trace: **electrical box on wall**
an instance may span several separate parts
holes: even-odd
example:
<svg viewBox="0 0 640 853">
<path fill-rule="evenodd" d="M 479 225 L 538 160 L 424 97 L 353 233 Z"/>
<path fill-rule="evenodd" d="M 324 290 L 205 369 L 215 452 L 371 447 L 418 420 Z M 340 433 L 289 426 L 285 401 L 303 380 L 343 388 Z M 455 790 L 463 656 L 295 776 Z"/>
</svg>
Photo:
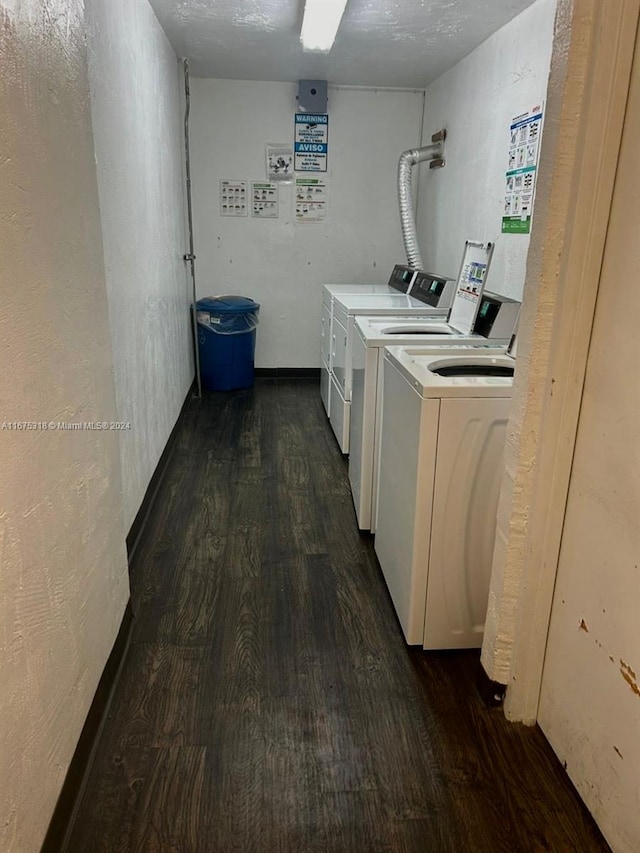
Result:
<svg viewBox="0 0 640 853">
<path fill-rule="evenodd" d="M 297 97 L 298 101 L 298 111 L 307 113 L 322 114 L 327 114 L 327 81 L 321 80 L 299 80 Z"/>
</svg>

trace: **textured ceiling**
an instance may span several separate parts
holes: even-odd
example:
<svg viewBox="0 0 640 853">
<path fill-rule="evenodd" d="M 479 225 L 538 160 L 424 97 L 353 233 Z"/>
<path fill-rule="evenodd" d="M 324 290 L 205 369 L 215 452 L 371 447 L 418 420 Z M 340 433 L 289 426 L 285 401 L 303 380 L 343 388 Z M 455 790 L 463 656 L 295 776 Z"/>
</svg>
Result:
<svg viewBox="0 0 640 853">
<path fill-rule="evenodd" d="M 299 40 L 304 0 L 149 0 L 178 55 L 189 58 L 193 76 L 281 81 L 319 78 L 333 83 L 370 86 L 422 88 L 445 71 L 530 4 L 533 0 L 349 0 L 335 44 L 328 56 L 302 52 Z"/>
</svg>

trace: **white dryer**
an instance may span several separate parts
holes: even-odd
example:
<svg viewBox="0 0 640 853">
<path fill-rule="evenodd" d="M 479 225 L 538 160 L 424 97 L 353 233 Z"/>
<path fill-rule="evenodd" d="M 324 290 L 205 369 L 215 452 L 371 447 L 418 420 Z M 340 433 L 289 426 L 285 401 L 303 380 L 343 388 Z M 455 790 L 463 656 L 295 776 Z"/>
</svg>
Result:
<svg viewBox="0 0 640 853">
<path fill-rule="evenodd" d="M 339 283 L 335 284 L 327 283 L 323 285 L 323 300 L 328 297 L 354 293 L 363 295 L 376 293 L 389 294 L 399 293 L 410 294 L 418 281 L 423 286 L 425 278 L 432 282 L 437 282 L 441 284 L 433 286 L 440 291 L 442 305 L 443 303 L 451 304 L 455 290 L 453 283 L 454 279 L 433 274 L 404 265 L 395 265 L 387 284 L 371 283 Z"/>
<path fill-rule="evenodd" d="M 331 366 L 332 318 L 334 298 L 348 294 L 356 294 L 365 295 L 380 294 L 389 295 L 399 293 L 408 294 L 415 279 L 416 271 L 405 267 L 395 266 L 388 284 L 372 284 L 352 283 L 324 284 L 322 290 L 321 327 L 321 397 L 326 413 L 330 415 L 330 401 L 329 397 Z"/>
<path fill-rule="evenodd" d="M 354 283 L 324 284 L 322 292 L 321 327 L 321 398 L 326 412 L 330 417 L 330 394 L 332 367 L 332 345 L 335 338 L 342 330 L 334 329 L 333 316 L 336 300 L 351 295 L 372 297 L 377 296 L 409 296 L 417 284 L 419 292 L 416 298 L 411 297 L 401 304 L 405 306 L 418 308 L 427 306 L 427 313 L 435 313 L 439 316 L 445 315 L 452 302 L 455 290 L 453 279 L 396 264 L 387 284 L 360 284 Z"/>
<path fill-rule="evenodd" d="M 495 535 L 497 504 L 503 469 L 503 451 L 516 361 L 509 355 L 425 353 L 418 348 L 390 347 L 384 353 L 384 387 L 375 550 L 408 645 L 420 644 L 426 649 L 471 648 L 482 644 Z"/>
<path fill-rule="evenodd" d="M 425 273 L 418 273 L 410 295 L 397 293 L 392 295 L 374 294 L 369 295 L 349 294 L 332 297 L 330 356 L 328 364 L 321 367 L 329 374 L 321 378 L 321 389 L 328 388 L 328 403 L 327 408 L 329 419 L 342 453 L 347 454 L 349 450 L 349 437 L 352 375 L 351 364 L 355 322 L 356 316 L 375 316 L 418 317 L 445 320 L 449 312 L 453 284 L 451 280 Z"/>
</svg>

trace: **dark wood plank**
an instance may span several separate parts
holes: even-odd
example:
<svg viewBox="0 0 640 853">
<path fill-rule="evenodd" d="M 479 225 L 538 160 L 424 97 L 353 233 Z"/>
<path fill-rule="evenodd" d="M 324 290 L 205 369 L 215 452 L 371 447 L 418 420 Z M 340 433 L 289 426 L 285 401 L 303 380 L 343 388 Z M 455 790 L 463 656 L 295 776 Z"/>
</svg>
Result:
<svg viewBox="0 0 640 853">
<path fill-rule="evenodd" d="M 108 723 L 103 738 L 114 750 L 135 747 L 165 748 L 207 743 L 201 722 L 206 704 L 206 697 L 203 688 L 207 670 L 207 658 L 203 647 L 191 646 L 184 647 L 158 643 L 151 644 L 141 643 L 131 647 L 117 697 L 118 702 L 113 702 L 108 717 Z"/>
<path fill-rule="evenodd" d="M 510 725 L 499 710 L 485 708 L 474 691 L 478 652 L 428 653 L 406 647 L 368 535 L 357 531 L 346 467 L 322 410 L 317 382 L 301 379 L 264 379 L 251 390 L 211 395 L 187 407 L 162 489 L 137 552 L 138 568 L 132 594 L 135 615 L 131 650 L 78 815 L 69 850 L 170 850 L 257 853 L 440 853 L 520 851 L 604 851 L 608 848 L 539 729 Z"/>
<path fill-rule="evenodd" d="M 100 762 L 100 775 L 93 774 L 84 799 L 91 797 L 98 806 L 88 821 L 82 813 L 77 819 L 67 849 L 71 851 L 94 851 L 98 853 L 131 853 L 135 851 L 203 851 L 208 849 L 206 841 L 202 836 L 205 749 L 200 747 L 175 747 L 166 749 L 128 749 L 104 756 Z"/>
</svg>

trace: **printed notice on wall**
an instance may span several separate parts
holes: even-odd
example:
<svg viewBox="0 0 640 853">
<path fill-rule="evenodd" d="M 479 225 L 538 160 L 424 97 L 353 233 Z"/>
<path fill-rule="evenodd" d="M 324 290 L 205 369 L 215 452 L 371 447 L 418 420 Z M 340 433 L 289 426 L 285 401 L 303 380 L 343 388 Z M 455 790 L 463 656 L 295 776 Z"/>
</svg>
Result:
<svg viewBox="0 0 640 853">
<path fill-rule="evenodd" d="M 220 212 L 221 216 L 247 216 L 247 181 L 242 180 L 222 179 L 220 182 Z"/>
<path fill-rule="evenodd" d="M 530 233 L 539 150 L 542 127 L 543 111 L 542 105 L 537 105 L 527 112 L 513 118 L 509 130 L 508 167 L 505 176 L 505 189 L 502 233 L 526 234 Z"/>
<path fill-rule="evenodd" d="M 327 186 L 325 181 L 315 178 L 297 178 L 295 185 L 295 196 L 296 222 L 315 223 L 324 221 L 326 214 Z"/>
<path fill-rule="evenodd" d="M 255 218 L 262 218 L 271 219 L 278 218 L 278 185 L 274 182 L 263 182 L 251 181 L 251 216 Z"/>
<path fill-rule="evenodd" d="M 293 150 L 291 146 L 268 143 L 265 150 L 266 156 L 266 172 L 268 181 L 289 182 L 293 181 L 293 162 L 294 158 L 293 154 Z"/>
<path fill-rule="evenodd" d="M 299 113 L 294 116 L 295 136 L 294 146 L 295 154 L 295 172 L 327 172 L 328 144 L 328 114 L 315 114 Z"/>
</svg>

